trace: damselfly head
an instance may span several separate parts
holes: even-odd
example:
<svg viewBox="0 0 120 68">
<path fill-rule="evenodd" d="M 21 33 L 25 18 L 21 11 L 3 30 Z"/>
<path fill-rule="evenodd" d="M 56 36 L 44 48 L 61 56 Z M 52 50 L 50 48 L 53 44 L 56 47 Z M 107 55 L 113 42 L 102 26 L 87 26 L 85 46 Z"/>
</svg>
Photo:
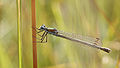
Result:
<svg viewBox="0 0 120 68">
<path fill-rule="evenodd" d="M 40 30 L 44 30 L 45 29 L 45 25 L 44 24 L 38 29 Z"/>
</svg>

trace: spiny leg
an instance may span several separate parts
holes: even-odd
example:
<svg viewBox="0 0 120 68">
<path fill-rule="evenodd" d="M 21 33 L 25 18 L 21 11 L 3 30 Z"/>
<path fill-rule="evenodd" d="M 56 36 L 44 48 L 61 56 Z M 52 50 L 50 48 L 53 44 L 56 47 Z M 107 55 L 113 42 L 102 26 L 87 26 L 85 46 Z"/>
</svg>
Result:
<svg viewBox="0 0 120 68">
<path fill-rule="evenodd" d="M 39 33 L 43 31 L 44 30 L 39 30 L 38 28 L 32 27 L 36 32 L 36 34 L 37 34 L 41 37 L 41 35 L 37 33 Z M 36 29 L 37 29 L 37 30 L 36 31 Z M 37 31 L 38 30 L 40 31 Z"/>
<path fill-rule="evenodd" d="M 46 37 L 46 41 L 45 42 L 37 41 L 33 41 L 33 43 L 46 43 L 47 41 L 47 35 Z M 39 40 L 42 40 L 38 38 L 33 35 L 31 36 Z"/>
<path fill-rule="evenodd" d="M 40 39 L 38 38 L 33 35 L 33 37 L 34 37 L 39 40 L 42 40 L 40 41 L 35 41 L 38 43 L 45 43 L 47 41 L 43 42 L 43 41 L 46 36 L 48 32 L 45 31 L 41 37 L 43 38 Z M 38 35 L 39 35 L 39 34 L 38 33 Z"/>
<path fill-rule="evenodd" d="M 46 31 L 46 33 L 42 39 L 41 40 L 41 44 L 46 36 L 47 39 L 47 37 L 48 31 L 47 33 Z M 46 39 L 46 41 L 47 41 L 47 40 Z"/>
<path fill-rule="evenodd" d="M 39 43 L 45 43 L 47 42 L 47 33 L 46 36 L 44 38 L 46 38 L 46 41 L 44 42 L 43 41 L 44 39 Z M 39 41 L 38 40 L 38 42 L 39 42 Z"/>
<path fill-rule="evenodd" d="M 47 35 L 45 36 L 46 40 L 45 42 L 42 41 L 41 43 L 46 43 L 47 41 Z"/>
<path fill-rule="evenodd" d="M 41 37 L 41 39 L 36 37 L 33 35 L 32 36 L 37 39 L 40 40 L 44 37 L 45 33 L 45 31 L 42 36 L 40 34 L 36 34 Z"/>
<path fill-rule="evenodd" d="M 44 30 L 41 30 L 36 33 L 39 33 L 43 31 Z"/>
<path fill-rule="evenodd" d="M 47 34 L 45 38 L 46 38 L 46 41 L 45 42 L 41 41 L 43 42 L 39 41 L 35 41 L 38 43 L 46 43 L 47 41 Z"/>
<path fill-rule="evenodd" d="M 46 36 L 46 43 L 47 41 L 47 34 Z"/>
<path fill-rule="evenodd" d="M 42 36 L 41 40 L 42 40 L 46 32 L 46 31 L 42 34 L 41 38 Z"/>
<path fill-rule="evenodd" d="M 36 33 L 38 36 L 43 37 L 41 35 Z"/>
<path fill-rule="evenodd" d="M 33 35 L 31 36 L 39 40 L 42 40 L 38 38 Z M 33 43 L 37 43 L 41 41 L 33 41 Z"/>
<path fill-rule="evenodd" d="M 38 33 L 39 33 L 43 31 L 44 30 L 37 29 L 39 28 L 31 27 Z M 40 31 L 36 31 L 36 29 L 38 30 Z"/>
<path fill-rule="evenodd" d="M 39 33 L 43 31 L 40 31 L 35 34 L 40 35 L 38 36 L 42 37 Z"/>
<path fill-rule="evenodd" d="M 36 32 L 39 32 L 37 30 L 39 30 L 38 28 L 32 27 Z M 37 29 L 37 30 L 36 29 Z"/>
<path fill-rule="evenodd" d="M 38 38 L 33 35 L 31 36 L 39 40 L 42 40 Z"/>
<path fill-rule="evenodd" d="M 42 36 L 39 34 L 37 34 L 43 31 L 44 30 L 36 31 L 39 30 L 38 28 L 34 28 L 33 26 L 33 28 L 37 33 L 36 34 L 41 37 L 43 38 L 40 39 L 38 38 L 33 35 L 32 36 L 37 39 L 42 41 L 34 41 L 36 44 L 36 42 L 39 43 L 45 43 L 43 41 L 45 37 L 47 34 L 46 30 L 42 35 Z M 47 37 L 46 40 L 45 42 L 47 42 Z M 36 30 L 36 29 L 37 29 L 38 30 Z"/>
<path fill-rule="evenodd" d="M 39 30 L 38 28 L 32 27 L 32 28 L 36 30 L 36 29 Z"/>
</svg>

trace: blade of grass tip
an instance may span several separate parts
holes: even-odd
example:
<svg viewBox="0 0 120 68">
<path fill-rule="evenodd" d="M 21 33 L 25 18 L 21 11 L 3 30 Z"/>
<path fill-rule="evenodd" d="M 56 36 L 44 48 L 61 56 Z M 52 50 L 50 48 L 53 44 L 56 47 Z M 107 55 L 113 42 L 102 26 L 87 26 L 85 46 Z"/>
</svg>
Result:
<svg viewBox="0 0 120 68">
<path fill-rule="evenodd" d="M 35 39 L 36 36 L 36 31 L 32 28 L 32 35 L 34 35 L 35 37 L 32 37 L 32 42 L 33 40 L 32 44 L 33 43 L 33 68 L 37 68 L 37 50 L 36 43 L 34 43 L 36 40 L 36 38 Z M 35 0 L 31 0 L 31 5 L 32 17 L 32 27 L 37 27 L 36 26 L 36 17 L 35 13 L 36 15 L 35 10 Z"/>
<path fill-rule="evenodd" d="M 20 28 L 21 16 L 21 0 L 16 0 L 17 12 L 17 29 L 18 33 L 17 31 L 18 35 L 18 43 L 19 49 L 18 47 L 19 51 L 19 68 L 22 68 L 22 51 L 21 44 L 21 40 L 20 36 L 21 38 L 20 33 Z"/>
</svg>

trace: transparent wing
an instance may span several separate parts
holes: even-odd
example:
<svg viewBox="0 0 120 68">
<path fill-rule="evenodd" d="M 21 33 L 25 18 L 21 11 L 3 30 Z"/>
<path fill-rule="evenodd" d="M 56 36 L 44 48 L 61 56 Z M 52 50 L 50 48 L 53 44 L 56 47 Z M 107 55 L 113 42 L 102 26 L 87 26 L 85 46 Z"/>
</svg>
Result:
<svg viewBox="0 0 120 68">
<path fill-rule="evenodd" d="M 102 50 L 108 53 L 111 51 L 109 48 L 98 46 L 101 45 L 102 45 L 102 43 L 100 39 L 99 38 L 95 38 L 86 36 L 79 35 L 71 33 L 64 32 L 62 31 L 57 31 L 59 32 L 55 35 L 59 37 L 60 37 L 73 41 L 81 43 L 89 46 L 92 47 Z"/>
<path fill-rule="evenodd" d="M 89 43 L 101 46 L 102 44 L 101 40 L 99 39 L 101 38 L 97 38 L 86 36 L 80 35 L 72 33 L 68 33 L 63 31 L 58 31 L 58 34 L 64 36 L 74 39 L 78 39 Z"/>
</svg>

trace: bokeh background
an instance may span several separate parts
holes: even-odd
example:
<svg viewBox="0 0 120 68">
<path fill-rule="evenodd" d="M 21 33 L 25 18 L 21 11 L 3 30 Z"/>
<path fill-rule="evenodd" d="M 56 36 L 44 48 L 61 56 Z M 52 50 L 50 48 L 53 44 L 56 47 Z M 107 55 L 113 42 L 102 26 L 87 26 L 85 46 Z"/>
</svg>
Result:
<svg viewBox="0 0 120 68">
<path fill-rule="evenodd" d="M 40 27 L 43 23 L 44 24 L 48 27 L 53 27 L 59 29 L 57 30 L 62 30 L 66 32 L 74 33 L 84 35 L 86 36 L 97 37 L 101 38 L 103 45 L 102 46 L 110 48 L 112 51 L 108 54 L 102 51 L 77 43 L 50 35 L 48 35 L 48 42 L 46 43 L 37 43 L 37 62 L 38 68 L 120 68 L 120 4 L 120 0 L 36 0 L 36 27 Z M 19 68 L 18 50 L 17 23 L 17 7 L 16 0 L 0 0 L 0 68 Z M 21 0 L 21 24 L 20 22 L 21 31 L 20 29 L 22 52 L 22 68 L 33 68 L 33 64 L 32 35 L 32 22 L 31 5 L 31 0 Z"/>
</svg>

